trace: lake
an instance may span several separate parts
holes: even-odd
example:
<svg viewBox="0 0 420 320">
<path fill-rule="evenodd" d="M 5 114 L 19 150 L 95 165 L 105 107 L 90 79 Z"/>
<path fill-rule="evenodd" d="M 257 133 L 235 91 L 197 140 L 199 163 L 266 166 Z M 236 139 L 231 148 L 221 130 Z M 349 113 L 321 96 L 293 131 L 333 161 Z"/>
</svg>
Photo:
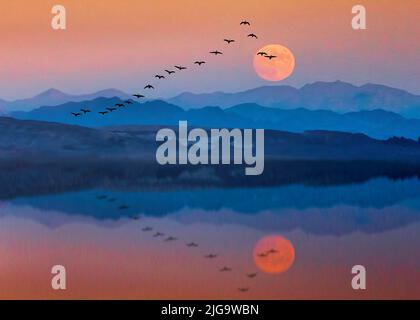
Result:
<svg viewBox="0 0 420 320">
<path fill-rule="evenodd" d="M 42 299 L 46 298 L 179 299 L 346 299 L 351 298 L 420 299 L 420 180 L 415 176 L 394 179 L 379 175 L 362 181 L 331 183 L 316 183 L 294 182 L 275 185 L 243 187 L 161 188 L 137 190 L 130 188 L 96 186 L 60 192 L 14 196 L 0 201 L 0 298 Z M 51 267 L 58 264 L 65 266 L 67 275 L 67 288 L 64 292 L 51 290 Z M 363 265 L 367 272 L 367 291 L 354 291 L 351 285 L 353 265 Z"/>
</svg>

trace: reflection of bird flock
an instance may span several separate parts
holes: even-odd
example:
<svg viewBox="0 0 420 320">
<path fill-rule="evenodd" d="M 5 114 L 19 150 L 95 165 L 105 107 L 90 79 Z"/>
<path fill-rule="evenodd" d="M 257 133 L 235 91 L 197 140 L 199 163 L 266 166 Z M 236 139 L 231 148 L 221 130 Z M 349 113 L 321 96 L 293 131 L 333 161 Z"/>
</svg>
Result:
<svg viewBox="0 0 420 320">
<path fill-rule="evenodd" d="M 120 108 L 126 107 L 133 103 L 131 100 L 127 100 L 122 103 L 118 103 L 111 107 L 107 107 L 104 111 L 99 111 L 98 114 L 104 116 L 113 112 Z M 176 70 L 165 69 L 166 76 L 161 74 L 156 74 L 154 77 L 159 80 L 163 80 L 166 79 L 177 72 L 182 71 L 189 68 L 185 66 L 175 65 L 174 67 Z M 85 115 L 92 112 L 88 109 L 80 109 L 79 112 L 71 112 L 72 116 L 78 117 L 82 115 Z M 258 52 L 257 55 L 271 60 L 277 57 L 276 56 L 267 54 L 266 52 Z M 203 60 L 197 60 L 193 63 L 199 67 L 200 67 L 207 62 Z M 137 99 L 145 98 L 147 97 L 143 94 L 136 93 L 131 95 Z M 208 53 L 216 56 L 224 54 L 218 50 L 213 50 Z M 235 39 L 226 38 L 222 40 L 229 45 L 237 41 L 233 40 Z M 155 88 L 152 84 L 146 84 L 143 89 L 146 90 L 154 90 Z M 240 22 L 240 26 L 249 26 L 251 25 L 249 21 L 244 20 Z M 251 38 L 258 39 L 257 35 L 253 33 L 249 33 L 246 37 Z"/>
<path fill-rule="evenodd" d="M 178 238 L 172 235 L 168 235 L 162 231 L 156 230 L 151 226 L 145 226 L 141 228 L 142 232 L 148 233 L 152 234 L 152 237 L 157 239 L 159 238 L 163 239 L 162 241 L 167 243 L 170 242 L 174 242 L 179 240 Z M 257 254 L 258 258 L 265 258 L 272 254 L 279 253 L 276 249 L 273 248 L 271 249 Z M 213 260 L 219 261 L 220 259 L 219 253 L 211 252 L 204 255 L 203 256 L 204 259 Z M 98 195 L 96 198 L 101 201 L 114 202 L 118 199 L 114 198 L 105 195 Z M 217 270 L 222 273 L 230 272 L 234 271 L 232 267 L 224 265 Z M 185 246 L 192 249 L 199 247 L 199 243 L 192 241 L 185 243 Z M 259 274 L 256 272 L 243 274 L 247 279 L 254 279 Z M 239 291 L 244 293 L 249 291 L 251 287 L 247 286 L 238 288 Z M 118 210 L 126 210 L 131 208 L 127 205 L 123 204 L 118 206 Z M 131 215 L 130 218 L 135 221 L 141 220 L 141 215 Z"/>
</svg>

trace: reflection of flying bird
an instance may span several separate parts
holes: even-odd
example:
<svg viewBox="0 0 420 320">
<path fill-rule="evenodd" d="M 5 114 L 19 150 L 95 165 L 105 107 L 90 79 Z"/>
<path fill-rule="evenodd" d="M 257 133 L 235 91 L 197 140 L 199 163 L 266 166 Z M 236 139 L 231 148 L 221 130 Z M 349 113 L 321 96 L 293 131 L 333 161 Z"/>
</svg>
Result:
<svg viewBox="0 0 420 320">
<path fill-rule="evenodd" d="M 217 50 L 213 51 L 211 51 L 210 54 L 213 54 L 217 56 L 218 55 L 224 54 L 223 53 Z"/>
<path fill-rule="evenodd" d="M 191 242 L 186 245 L 189 247 L 198 247 L 198 244 L 194 243 L 195 242 Z"/>
<path fill-rule="evenodd" d="M 235 40 L 233 39 L 225 39 L 223 40 L 229 44 L 235 42 Z"/>
<path fill-rule="evenodd" d="M 205 64 L 205 61 L 195 61 L 194 64 L 196 64 L 200 66 L 203 64 Z"/>
<path fill-rule="evenodd" d="M 164 240 L 166 242 L 178 240 L 177 239 L 176 237 L 171 236 L 167 238 Z"/>
<path fill-rule="evenodd" d="M 158 232 L 157 232 L 152 236 L 155 237 L 159 237 L 164 235 L 164 233 Z"/>
<path fill-rule="evenodd" d="M 148 226 L 144 228 L 142 228 L 143 233 L 144 232 L 147 232 L 153 230 L 153 228 Z"/>
<path fill-rule="evenodd" d="M 241 292 L 245 292 L 249 291 L 249 287 L 245 287 L 247 288 L 239 288 L 237 289 Z"/>
<path fill-rule="evenodd" d="M 187 69 L 187 67 L 179 66 L 175 66 L 175 68 L 177 68 L 179 70 L 183 70 Z"/>
<path fill-rule="evenodd" d="M 218 271 L 223 272 L 228 272 L 232 270 L 231 268 L 225 266 L 225 267 L 222 268 Z"/>
<path fill-rule="evenodd" d="M 254 34 L 252 33 L 250 34 L 246 37 L 251 37 L 257 39 L 258 37 Z"/>
<path fill-rule="evenodd" d="M 216 258 L 217 256 L 217 254 L 207 254 L 209 255 L 205 255 L 204 257 L 210 259 Z"/>
<path fill-rule="evenodd" d="M 139 98 L 144 98 L 145 96 L 141 94 L 133 94 L 134 97 Z"/>
<path fill-rule="evenodd" d="M 269 59 L 269 60 L 273 60 L 271 59 L 278 57 L 274 55 L 266 55 L 265 57 Z"/>
<path fill-rule="evenodd" d="M 104 115 L 108 113 L 108 111 L 102 111 L 98 112 L 99 114 Z"/>
<path fill-rule="evenodd" d="M 140 218 L 140 216 L 136 215 L 130 217 L 132 218 L 130 219 L 135 220 L 139 220 Z"/>
<path fill-rule="evenodd" d="M 115 106 L 120 107 L 124 107 L 124 104 L 118 103 L 116 104 L 115 105 Z"/>
<path fill-rule="evenodd" d="M 72 115 L 76 117 L 80 116 L 81 114 L 82 113 L 77 113 L 71 112 Z"/>
<path fill-rule="evenodd" d="M 170 75 L 176 72 L 174 71 L 165 69 L 165 73 L 166 72 Z"/>
<path fill-rule="evenodd" d="M 278 252 L 279 251 L 273 248 L 269 250 L 268 249 L 267 253 L 272 254 L 274 254 Z"/>
<path fill-rule="evenodd" d="M 112 111 L 118 110 L 116 108 L 108 107 L 105 109 L 109 111 L 110 112 L 114 112 Z"/>
<path fill-rule="evenodd" d="M 144 89 L 153 89 L 155 88 L 151 85 L 149 84 L 145 86 Z"/>
<path fill-rule="evenodd" d="M 89 109 L 82 109 L 84 108 L 80 109 L 80 111 L 81 111 L 85 114 L 91 112 Z"/>
<path fill-rule="evenodd" d="M 132 104 L 132 101 L 130 100 L 125 100 L 124 103 L 127 104 Z"/>
<path fill-rule="evenodd" d="M 155 78 L 161 79 L 165 79 L 165 76 L 159 75 L 155 75 Z"/>
<path fill-rule="evenodd" d="M 242 25 L 246 25 L 250 26 L 250 22 L 246 21 L 243 21 L 239 24 Z"/>
<path fill-rule="evenodd" d="M 257 55 L 263 56 L 267 56 L 267 53 L 262 51 L 260 52 L 258 52 Z"/>
<path fill-rule="evenodd" d="M 126 205 L 122 205 L 117 208 L 120 210 L 125 210 L 129 208 L 130 207 Z"/>
<path fill-rule="evenodd" d="M 266 253 L 260 253 L 259 252 L 258 257 L 263 257 L 261 258 L 266 257 L 267 257 L 268 254 Z"/>
<path fill-rule="evenodd" d="M 257 273 L 249 273 L 251 274 L 247 274 L 247 277 L 251 278 L 255 278 L 257 275 Z"/>
</svg>

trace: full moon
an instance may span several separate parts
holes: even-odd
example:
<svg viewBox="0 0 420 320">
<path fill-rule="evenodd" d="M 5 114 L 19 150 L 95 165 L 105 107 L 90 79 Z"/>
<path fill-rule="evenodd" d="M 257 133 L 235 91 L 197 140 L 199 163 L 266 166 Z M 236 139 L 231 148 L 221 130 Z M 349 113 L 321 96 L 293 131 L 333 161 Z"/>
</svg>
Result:
<svg viewBox="0 0 420 320">
<path fill-rule="evenodd" d="M 291 75 L 295 67 L 295 58 L 292 52 L 286 47 L 281 45 L 275 44 L 271 44 L 263 47 L 256 53 L 253 63 L 256 73 L 262 78 L 269 81 L 279 81 L 285 79 Z M 261 55 L 257 53 L 264 53 L 267 55 Z M 271 59 L 268 57 L 271 56 Z"/>
<path fill-rule="evenodd" d="M 253 254 L 254 261 L 257 267 L 263 272 L 271 274 L 282 273 L 286 271 L 293 265 L 295 258 L 295 251 L 293 246 L 291 242 L 287 239 L 279 235 L 271 235 L 262 238 L 256 243 L 254 247 Z"/>
</svg>

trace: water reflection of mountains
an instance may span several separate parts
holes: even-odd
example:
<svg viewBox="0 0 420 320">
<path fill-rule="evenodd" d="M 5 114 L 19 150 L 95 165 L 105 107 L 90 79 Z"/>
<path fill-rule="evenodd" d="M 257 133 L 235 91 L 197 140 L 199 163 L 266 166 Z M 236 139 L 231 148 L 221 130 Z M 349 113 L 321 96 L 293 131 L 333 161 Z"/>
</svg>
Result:
<svg viewBox="0 0 420 320">
<path fill-rule="evenodd" d="M 279 186 L 246 188 L 210 188 L 183 190 L 165 190 L 119 191 L 115 189 L 97 189 L 34 197 L 19 198 L 12 201 L 15 205 L 27 205 L 40 209 L 44 212 L 53 210 L 64 213 L 69 216 L 88 216 L 98 221 L 117 220 L 136 214 L 155 217 L 167 217 L 185 223 L 240 224 L 270 232 L 282 232 L 299 228 L 311 233 L 320 234 L 340 235 L 356 231 L 372 233 L 390 230 L 417 222 L 420 218 L 420 181 L 416 178 L 401 180 L 392 180 L 388 178 L 378 178 L 362 183 L 355 183 L 336 185 L 314 185 L 292 184 Z M 96 198 L 101 193 L 118 200 L 111 203 Z M 128 205 L 129 209 L 123 210 L 117 209 L 122 204 Z"/>
<path fill-rule="evenodd" d="M 420 164 L 403 162 L 381 161 L 369 161 L 301 160 L 297 161 L 275 160 L 266 160 L 264 173 L 259 176 L 245 176 L 243 166 L 160 166 L 153 162 L 122 160 L 94 160 L 74 161 L 66 159 L 60 162 L 30 162 L 18 161 L 0 164 L 1 169 L 0 182 L 0 200 L 10 199 L 18 197 L 51 194 L 91 189 L 108 189 L 124 191 L 150 190 L 159 191 L 163 190 L 222 188 L 222 189 L 268 187 L 298 184 L 319 186 L 361 183 L 379 177 L 386 177 L 392 180 L 406 179 L 420 176 Z"/>
</svg>

